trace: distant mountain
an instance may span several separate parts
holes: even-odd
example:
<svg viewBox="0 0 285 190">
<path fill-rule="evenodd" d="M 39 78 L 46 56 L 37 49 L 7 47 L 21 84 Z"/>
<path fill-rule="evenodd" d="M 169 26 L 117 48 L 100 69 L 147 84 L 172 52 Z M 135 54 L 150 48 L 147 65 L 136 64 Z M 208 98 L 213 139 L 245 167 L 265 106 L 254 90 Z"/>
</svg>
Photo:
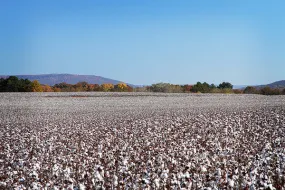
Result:
<svg viewBox="0 0 285 190">
<path fill-rule="evenodd" d="M 253 86 L 258 89 L 260 89 L 264 87 L 269 86 L 271 88 L 277 88 L 281 89 L 285 88 L 285 80 L 279 80 L 281 81 L 277 81 L 269 84 L 261 85 L 233 85 L 233 89 L 243 89 L 247 87 L 248 86 Z"/>
<path fill-rule="evenodd" d="M 247 87 L 249 85 L 233 85 L 233 89 L 243 89 Z"/>
<path fill-rule="evenodd" d="M 279 80 L 281 81 L 277 81 L 266 85 L 259 85 L 255 87 L 260 88 L 262 88 L 266 86 L 269 86 L 271 88 L 278 88 L 282 89 L 285 88 L 285 80 Z"/>
<path fill-rule="evenodd" d="M 121 81 L 111 79 L 93 75 L 85 75 L 65 74 L 41 74 L 39 75 L 12 75 L 22 79 L 37 80 L 42 84 L 51 85 L 51 86 L 56 84 L 64 82 L 70 84 L 76 84 L 76 83 L 84 81 L 91 84 L 101 84 L 106 83 L 117 84 L 121 82 Z M 2 75 L 0 78 L 5 78 L 10 77 L 7 75 Z"/>
</svg>

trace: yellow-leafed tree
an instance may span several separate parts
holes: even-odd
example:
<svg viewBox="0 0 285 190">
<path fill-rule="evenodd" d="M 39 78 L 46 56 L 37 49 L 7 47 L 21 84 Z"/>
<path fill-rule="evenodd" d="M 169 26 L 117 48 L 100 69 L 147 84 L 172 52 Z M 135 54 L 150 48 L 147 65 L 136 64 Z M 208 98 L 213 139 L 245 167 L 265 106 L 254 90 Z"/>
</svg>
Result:
<svg viewBox="0 0 285 190">
<path fill-rule="evenodd" d="M 128 90 L 128 85 L 124 83 L 120 83 L 116 85 L 115 86 L 115 90 L 121 92 L 127 92 Z"/>
<path fill-rule="evenodd" d="M 106 92 L 110 91 L 114 89 L 114 85 L 112 84 L 102 84 L 101 86 L 102 90 Z"/>
<path fill-rule="evenodd" d="M 43 89 L 40 83 L 38 82 L 40 81 L 35 80 L 33 82 L 32 80 L 31 87 L 31 91 L 34 92 L 43 92 Z"/>
</svg>

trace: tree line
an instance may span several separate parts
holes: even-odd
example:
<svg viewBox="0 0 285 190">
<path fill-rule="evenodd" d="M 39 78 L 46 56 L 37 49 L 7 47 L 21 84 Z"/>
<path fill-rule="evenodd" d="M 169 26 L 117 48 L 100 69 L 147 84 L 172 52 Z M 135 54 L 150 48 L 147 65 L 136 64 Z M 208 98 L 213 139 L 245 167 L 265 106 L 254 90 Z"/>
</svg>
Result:
<svg viewBox="0 0 285 190">
<path fill-rule="evenodd" d="M 192 85 L 178 85 L 167 83 L 161 83 L 153 84 L 150 86 L 143 87 L 137 88 L 134 90 L 139 91 L 159 92 L 174 93 L 200 93 L 242 93 L 242 91 L 233 89 L 233 85 L 228 82 L 224 82 L 220 84 L 217 86 L 213 84 L 209 84 L 205 82 L 204 83 L 198 82 L 196 84 Z"/>
<path fill-rule="evenodd" d="M 111 84 L 101 84 L 103 85 L 95 84 L 89 84 L 86 82 L 79 82 L 76 84 L 60 83 L 53 86 L 46 85 L 40 84 L 38 80 L 31 81 L 27 79 L 19 79 L 15 76 L 11 76 L 6 79 L 2 78 L 0 78 L 0 92 L 75 92 L 96 91 L 101 91 L 106 92 L 110 91 L 119 92 L 132 92 L 133 88 L 130 86 L 124 83 L 120 83 L 115 85 Z"/>
<path fill-rule="evenodd" d="M 90 91 L 113 92 L 151 92 L 174 93 L 211 93 L 244 94 L 251 94 L 274 95 L 285 95 L 285 89 L 271 88 L 267 86 L 262 88 L 258 88 L 251 86 L 247 86 L 244 90 L 238 89 L 233 89 L 233 85 L 228 82 L 223 82 L 218 85 L 198 82 L 193 85 L 185 84 L 187 85 L 179 85 L 167 83 L 159 83 L 153 84 L 149 86 L 137 87 L 133 87 L 124 83 L 120 83 L 115 85 L 111 84 L 90 84 L 86 82 L 79 82 L 75 84 L 62 83 L 56 84 L 52 86 L 40 84 L 37 80 L 31 81 L 27 79 L 19 79 L 15 76 L 11 76 L 6 79 L 0 78 L 0 92 L 86 92 Z"/>
<path fill-rule="evenodd" d="M 223 82 L 218 85 L 213 84 L 209 84 L 205 82 L 201 83 L 202 82 L 197 82 L 196 84 L 192 85 L 175 85 L 167 83 L 160 83 L 154 84 L 150 86 L 145 87 L 141 87 L 141 88 L 136 90 L 140 91 L 159 92 L 176 93 L 174 92 L 181 93 L 185 92 L 192 93 L 214 93 L 235 94 L 251 94 L 272 95 L 285 95 L 285 88 L 281 89 L 277 88 L 271 88 L 267 86 L 261 88 L 257 88 L 252 86 L 247 86 L 246 88 L 242 89 L 233 89 L 233 85 L 231 83 L 227 82 Z"/>
<path fill-rule="evenodd" d="M 112 92 L 133 92 L 133 88 L 130 86 L 124 83 L 119 83 L 115 85 L 107 83 L 99 85 L 100 84 L 90 84 L 86 82 L 78 82 L 78 83 L 73 85 L 71 84 L 63 83 L 55 84 L 52 88 L 53 91 L 58 92 L 78 92 L 93 91 Z"/>
<path fill-rule="evenodd" d="M 256 88 L 252 86 L 247 86 L 243 91 L 243 93 L 248 94 L 254 94 L 271 95 L 285 95 L 285 88 L 281 89 L 277 88 L 271 88 L 268 86 L 267 86 L 260 88 Z"/>
<path fill-rule="evenodd" d="M 27 79 L 18 79 L 18 78 L 14 76 L 10 76 L 10 77 L 6 79 L 0 78 L 0 92 L 42 92 L 42 86 L 37 80 L 31 81 Z"/>
</svg>

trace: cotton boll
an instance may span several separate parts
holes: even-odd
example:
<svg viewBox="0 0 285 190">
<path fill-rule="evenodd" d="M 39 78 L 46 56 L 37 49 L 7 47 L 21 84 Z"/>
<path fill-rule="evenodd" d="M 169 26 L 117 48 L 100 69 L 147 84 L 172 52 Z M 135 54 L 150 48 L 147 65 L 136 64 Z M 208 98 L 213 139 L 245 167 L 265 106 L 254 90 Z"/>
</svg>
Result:
<svg viewBox="0 0 285 190">
<path fill-rule="evenodd" d="M 206 171 L 207 173 L 207 170 L 205 166 L 201 166 L 201 172 L 205 173 Z"/>
</svg>

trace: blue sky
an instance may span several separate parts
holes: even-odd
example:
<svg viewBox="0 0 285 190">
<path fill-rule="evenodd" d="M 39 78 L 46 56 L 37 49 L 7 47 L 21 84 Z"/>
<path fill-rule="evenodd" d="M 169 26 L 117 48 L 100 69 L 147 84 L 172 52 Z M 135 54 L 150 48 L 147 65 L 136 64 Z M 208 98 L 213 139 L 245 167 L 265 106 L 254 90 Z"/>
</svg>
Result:
<svg viewBox="0 0 285 190">
<path fill-rule="evenodd" d="M 228 81 L 234 84 L 264 84 L 285 79 L 285 1 L 281 0 L 266 1 L 260 0 L 198 0 L 87 0 L 83 1 L 73 0 L 17 0 L 2 0 L 0 4 L 0 61 L 1 67 L 0 74 L 6 75 L 21 74 L 37 74 L 62 73 L 98 75 L 123 81 L 134 84 L 150 84 L 160 82 L 167 82 L 179 84 L 192 84 L 198 81 L 204 81 L 217 84 L 223 81 Z"/>
</svg>

